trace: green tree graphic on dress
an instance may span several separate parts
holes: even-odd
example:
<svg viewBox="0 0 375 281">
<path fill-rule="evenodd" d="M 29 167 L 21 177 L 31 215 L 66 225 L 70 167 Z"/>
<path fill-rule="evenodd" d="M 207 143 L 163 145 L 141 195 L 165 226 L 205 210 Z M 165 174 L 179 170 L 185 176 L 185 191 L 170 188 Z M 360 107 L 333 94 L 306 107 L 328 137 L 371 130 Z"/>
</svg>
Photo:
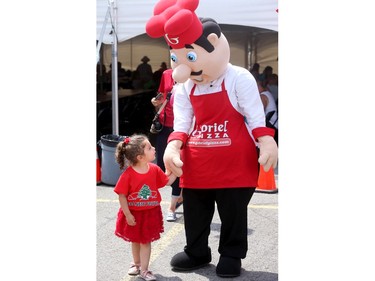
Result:
<svg viewBox="0 0 375 281">
<path fill-rule="evenodd" d="M 145 185 L 144 184 L 138 194 L 138 198 L 145 200 L 149 200 L 148 199 L 151 195 L 151 191 L 149 187 L 150 186 Z"/>
</svg>

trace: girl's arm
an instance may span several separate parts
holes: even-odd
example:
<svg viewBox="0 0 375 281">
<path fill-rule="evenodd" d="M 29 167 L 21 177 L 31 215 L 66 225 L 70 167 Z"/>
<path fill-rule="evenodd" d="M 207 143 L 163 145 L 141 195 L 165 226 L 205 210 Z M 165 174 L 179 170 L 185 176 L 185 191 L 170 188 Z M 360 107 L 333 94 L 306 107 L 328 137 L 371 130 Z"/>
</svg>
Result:
<svg viewBox="0 0 375 281">
<path fill-rule="evenodd" d="M 125 195 L 123 194 L 119 194 L 119 200 L 121 208 L 126 218 L 127 222 L 130 226 L 132 226 L 136 225 L 136 222 L 134 217 L 132 214 L 129 209 L 127 200 Z"/>
</svg>

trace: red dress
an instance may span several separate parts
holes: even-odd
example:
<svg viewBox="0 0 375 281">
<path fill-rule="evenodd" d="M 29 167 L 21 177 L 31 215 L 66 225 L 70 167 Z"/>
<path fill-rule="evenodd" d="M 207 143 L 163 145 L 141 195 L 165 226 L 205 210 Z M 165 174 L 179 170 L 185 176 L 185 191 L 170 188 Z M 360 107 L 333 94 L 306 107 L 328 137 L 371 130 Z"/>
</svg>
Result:
<svg viewBox="0 0 375 281">
<path fill-rule="evenodd" d="M 162 170 L 156 165 L 152 163 L 149 163 L 149 171 L 144 174 L 137 173 L 132 167 L 128 167 L 119 178 L 114 190 L 118 194 L 125 194 L 127 198 L 129 208 L 136 221 L 136 225 L 132 226 L 128 225 L 124 214 L 120 206 L 117 216 L 115 235 L 127 241 L 146 244 L 159 239 L 160 237 L 160 233 L 164 232 L 162 211 L 160 205 L 161 197 L 158 189 L 163 187 L 168 183 L 168 178 Z"/>
</svg>

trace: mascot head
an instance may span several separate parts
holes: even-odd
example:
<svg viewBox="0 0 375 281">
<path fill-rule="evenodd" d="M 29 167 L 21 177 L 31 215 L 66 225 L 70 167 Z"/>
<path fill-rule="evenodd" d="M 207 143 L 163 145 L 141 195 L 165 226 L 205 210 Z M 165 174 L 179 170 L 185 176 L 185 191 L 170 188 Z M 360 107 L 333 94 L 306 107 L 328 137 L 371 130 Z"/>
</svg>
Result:
<svg viewBox="0 0 375 281">
<path fill-rule="evenodd" d="M 206 84 L 218 78 L 224 73 L 229 62 L 230 52 L 228 41 L 221 32 L 221 28 L 216 21 L 210 18 L 198 18 L 194 11 L 198 8 L 199 0 L 161 0 L 154 6 L 154 16 L 146 23 L 146 33 L 153 38 L 158 38 L 163 36 L 170 48 L 171 65 L 173 70 L 173 79 L 177 82 L 182 83 L 186 81 L 190 78 L 195 84 Z"/>
</svg>

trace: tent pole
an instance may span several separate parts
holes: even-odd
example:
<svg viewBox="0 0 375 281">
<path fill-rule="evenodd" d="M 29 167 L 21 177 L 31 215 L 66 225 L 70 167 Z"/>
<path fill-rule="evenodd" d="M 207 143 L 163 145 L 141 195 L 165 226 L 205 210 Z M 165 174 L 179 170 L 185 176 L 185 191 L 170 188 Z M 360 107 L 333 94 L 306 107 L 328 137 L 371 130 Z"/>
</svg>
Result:
<svg viewBox="0 0 375 281">
<path fill-rule="evenodd" d="M 103 23 L 103 27 L 102 27 L 99 40 L 97 42 L 97 61 L 98 63 L 101 57 L 100 53 L 102 50 L 101 48 L 106 24 L 107 24 L 108 18 L 110 14 L 110 7 L 108 7 L 105 18 Z"/>
<path fill-rule="evenodd" d="M 112 33 L 113 37 L 112 52 L 112 105 L 112 134 L 119 135 L 119 121 L 118 98 L 118 50 L 117 46 L 118 42 L 117 37 L 117 0 L 110 0 L 112 13 Z"/>
<path fill-rule="evenodd" d="M 131 39 L 130 42 L 130 68 L 133 72 L 133 39 Z"/>
<path fill-rule="evenodd" d="M 249 57 L 250 49 L 249 38 L 248 34 L 245 33 L 244 35 L 246 39 L 246 40 L 244 44 L 245 45 L 244 48 L 246 50 L 245 55 L 245 68 L 249 70 L 250 72 L 250 62 Z"/>
</svg>

